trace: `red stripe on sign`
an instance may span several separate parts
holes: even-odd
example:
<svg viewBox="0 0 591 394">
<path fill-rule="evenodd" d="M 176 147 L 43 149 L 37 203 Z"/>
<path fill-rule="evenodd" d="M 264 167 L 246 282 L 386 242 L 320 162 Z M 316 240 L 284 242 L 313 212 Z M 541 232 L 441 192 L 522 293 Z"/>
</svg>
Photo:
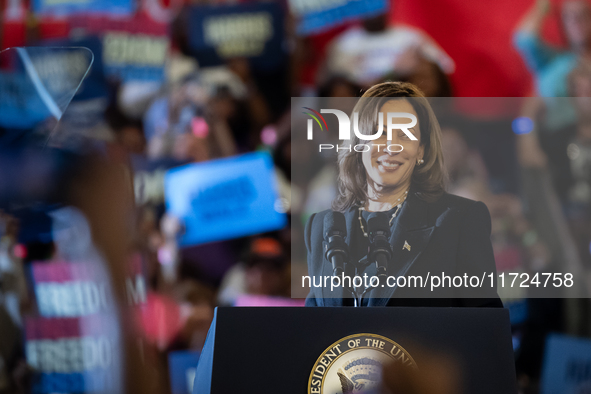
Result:
<svg viewBox="0 0 591 394">
<path fill-rule="evenodd" d="M 27 341 L 31 340 L 71 338 L 76 337 L 110 335 L 118 331 L 118 321 L 115 314 L 98 314 L 77 318 L 57 318 L 29 317 L 25 318 L 25 337 Z"/>
<path fill-rule="evenodd" d="M 81 323 L 79 318 L 53 318 L 29 317 L 25 319 L 25 336 L 27 341 L 31 340 L 50 339 L 56 339 L 81 336 L 80 328 Z"/>
</svg>

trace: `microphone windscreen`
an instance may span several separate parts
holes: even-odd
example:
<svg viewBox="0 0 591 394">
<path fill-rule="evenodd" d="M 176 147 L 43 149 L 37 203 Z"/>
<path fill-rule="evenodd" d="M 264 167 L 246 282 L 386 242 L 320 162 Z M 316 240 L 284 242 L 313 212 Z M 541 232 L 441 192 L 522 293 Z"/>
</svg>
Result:
<svg viewBox="0 0 591 394">
<path fill-rule="evenodd" d="M 368 218 L 368 232 L 371 234 L 380 231 L 387 232 L 385 233 L 389 234 L 390 228 L 388 217 L 385 213 L 381 212 L 372 212 Z"/>
<path fill-rule="evenodd" d="M 345 237 L 347 233 L 345 217 L 341 212 L 335 211 L 330 211 L 325 215 L 324 220 L 324 234 L 325 238 L 337 232 L 342 236 Z"/>
</svg>

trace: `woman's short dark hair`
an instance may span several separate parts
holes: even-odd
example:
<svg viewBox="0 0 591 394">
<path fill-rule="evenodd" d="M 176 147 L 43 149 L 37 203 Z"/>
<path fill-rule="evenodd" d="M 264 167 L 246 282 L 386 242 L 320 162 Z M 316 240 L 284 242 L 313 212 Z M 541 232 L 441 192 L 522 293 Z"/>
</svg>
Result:
<svg viewBox="0 0 591 394">
<path fill-rule="evenodd" d="M 428 101 L 415 85 L 405 82 L 385 82 L 373 86 L 366 91 L 357 103 L 353 111 L 359 113 L 359 131 L 363 134 L 375 134 L 379 110 L 387 101 L 409 98 L 408 102 L 412 105 L 418 116 L 418 123 L 421 135 L 421 144 L 424 148 L 424 163 L 414 169 L 411 180 L 411 189 L 422 199 L 426 201 L 434 201 L 444 192 L 446 175 L 443 163 L 443 155 L 441 143 L 441 132 L 439 124 Z M 345 211 L 356 205 L 363 205 L 368 199 L 368 190 L 367 173 L 362 161 L 362 155 L 354 150 L 340 149 L 338 155 L 339 174 L 338 179 L 338 195 L 333 204 L 333 210 Z M 344 140 L 342 145 L 357 145 L 362 141 L 351 132 L 350 140 Z"/>
</svg>

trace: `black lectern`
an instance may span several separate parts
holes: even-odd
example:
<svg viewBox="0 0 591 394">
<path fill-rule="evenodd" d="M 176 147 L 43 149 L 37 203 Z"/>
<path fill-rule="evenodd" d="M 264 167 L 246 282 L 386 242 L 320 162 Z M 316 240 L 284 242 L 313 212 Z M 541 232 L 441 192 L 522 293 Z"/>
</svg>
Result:
<svg viewBox="0 0 591 394">
<path fill-rule="evenodd" d="M 262 393 L 284 394 L 362 392 L 371 387 L 379 377 L 379 368 L 386 359 L 396 360 L 409 367 L 421 369 L 421 355 L 427 350 L 450 356 L 459 366 L 462 377 L 462 394 L 516 394 L 517 390 L 508 311 L 504 309 L 440 308 L 346 308 L 217 308 L 198 366 L 193 394 Z"/>
</svg>

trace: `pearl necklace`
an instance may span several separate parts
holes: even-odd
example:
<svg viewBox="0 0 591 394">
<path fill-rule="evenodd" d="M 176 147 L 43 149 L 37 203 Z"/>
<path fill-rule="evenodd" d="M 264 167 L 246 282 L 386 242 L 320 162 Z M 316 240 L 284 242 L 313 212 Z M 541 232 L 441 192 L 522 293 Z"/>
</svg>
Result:
<svg viewBox="0 0 591 394">
<path fill-rule="evenodd" d="M 396 209 L 392 215 L 391 220 L 390 218 L 389 224 L 391 227 L 393 219 L 397 216 L 397 215 L 402 205 L 405 201 L 407 197 L 408 193 L 408 189 L 403 196 L 404 197 L 398 198 L 397 202 Z M 368 237 L 368 233 L 365 230 L 363 223 L 362 215 L 361 211 L 365 211 L 365 207 L 359 207 L 359 211 L 358 216 L 360 224 L 361 229 L 365 237 Z"/>
</svg>

